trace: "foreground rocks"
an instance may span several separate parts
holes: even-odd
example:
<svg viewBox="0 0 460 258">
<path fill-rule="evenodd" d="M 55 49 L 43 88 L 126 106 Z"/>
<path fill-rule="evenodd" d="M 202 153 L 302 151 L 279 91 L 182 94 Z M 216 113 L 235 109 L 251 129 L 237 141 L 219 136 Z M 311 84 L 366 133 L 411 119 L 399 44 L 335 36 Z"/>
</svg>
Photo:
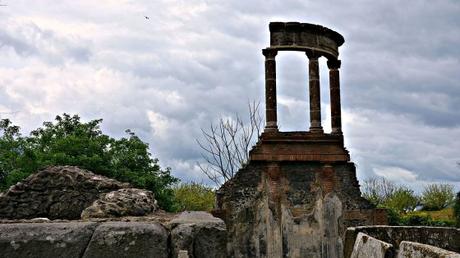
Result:
<svg viewBox="0 0 460 258">
<path fill-rule="evenodd" d="M 193 258 L 207 257 L 220 258 L 226 257 L 226 230 L 224 222 L 220 219 L 214 217 L 210 214 L 205 212 L 183 212 L 169 223 L 171 230 L 171 250 L 174 257 L 178 257 L 181 251 L 187 251 L 188 257 Z"/>
<path fill-rule="evenodd" d="M 122 189 L 104 194 L 90 206 L 85 209 L 81 214 L 82 219 L 93 218 L 121 217 L 124 216 L 143 216 L 158 210 L 158 206 L 153 194 L 151 191 L 133 188 L 128 188 L 126 189 Z"/>
<path fill-rule="evenodd" d="M 0 219 L 30 219 L 34 218 L 65 219 L 96 218 L 130 216 L 143 216 L 158 210 L 158 206 L 151 191 L 132 188 L 128 183 L 122 183 L 116 180 L 95 174 L 90 171 L 71 166 L 55 166 L 45 168 L 13 186 L 6 192 L 0 195 Z"/>
<path fill-rule="evenodd" d="M 84 253 L 83 258 L 98 257 L 144 257 L 167 258 L 169 253 L 168 246 L 168 233 L 165 227 L 158 223 L 124 222 L 108 222 L 97 227 Z"/>
<path fill-rule="evenodd" d="M 103 257 L 116 258 L 120 257 L 129 258 L 146 257 L 144 258 L 193 257 L 226 257 L 226 231 L 222 220 L 213 217 L 209 214 L 202 212 L 187 212 L 179 215 L 168 223 L 151 222 L 79 222 L 55 223 L 50 222 L 38 223 L 22 223 L 0 224 L 0 258 L 65 257 L 81 257 L 90 258 Z"/>
<path fill-rule="evenodd" d="M 348 228 L 346 232 L 344 254 L 344 258 L 365 258 L 369 257 L 396 258 L 433 258 L 450 257 L 448 258 L 460 257 L 459 251 L 460 249 L 460 229 L 456 228 L 442 227 L 410 226 L 365 226 L 363 227 L 355 227 Z"/>
<path fill-rule="evenodd" d="M 13 186 L 4 194 L 0 198 L 0 218 L 20 219 L 25 218 L 46 217 L 52 219 L 78 219 L 83 209 L 89 206 L 98 198 L 100 194 L 124 188 L 129 187 L 129 184 L 123 183 L 98 175 L 86 170 L 70 166 L 57 166 L 45 168 L 45 169 L 33 174 L 21 182 Z"/>
<path fill-rule="evenodd" d="M 96 223 L 83 223 L 41 223 L 37 224 L 33 223 L 27 224 L 0 224 L 0 257 L 4 258 L 9 257 L 13 258 L 16 257 L 26 258 L 39 257 L 54 257 L 79 258 L 83 253 L 90 240 L 93 233 L 97 225 Z"/>
</svg>

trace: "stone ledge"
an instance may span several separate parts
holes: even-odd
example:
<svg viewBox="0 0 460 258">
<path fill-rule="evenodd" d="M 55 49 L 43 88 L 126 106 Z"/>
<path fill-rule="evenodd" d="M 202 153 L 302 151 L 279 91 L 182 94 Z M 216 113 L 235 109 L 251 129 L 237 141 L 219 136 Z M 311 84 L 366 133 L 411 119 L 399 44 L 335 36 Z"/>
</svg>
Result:
<svg viewBox="0 0 460 258">
<path fill-rule="evenodd" d="M 52 257 L 81 258 L 104 257 L 113 258 L 148 257 L 162 258 L 177 257 L 181 250 L 187 250 L 189 258 L 208 257 L 226 257 L 226 230 L 223 221 L 203 212 L 186 212 L 184 216 L 178 215 L 172 224 L 168 223 L 164 225 L 160 223 L 152 221 L 137 222 L 133 221 L 127 222 L 118 221 L 100 222 L 85 222 L 77 221 L 61 222 L 17 223 L 0 224 L 0 258 L 33 258 Z"/>
</svg>

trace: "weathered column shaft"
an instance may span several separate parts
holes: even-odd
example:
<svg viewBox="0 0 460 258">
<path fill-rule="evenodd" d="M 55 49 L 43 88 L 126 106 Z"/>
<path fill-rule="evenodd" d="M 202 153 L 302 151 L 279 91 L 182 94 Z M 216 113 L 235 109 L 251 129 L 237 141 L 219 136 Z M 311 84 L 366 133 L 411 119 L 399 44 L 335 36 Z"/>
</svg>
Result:
<svg viewBox="0 0 460 258">
<path fill-rule="evenodd" d="M 319 66 L 318 60 L 318 56 L 307 52 L 309 59 L 309 85 L 310 107 L 310 132 L 323 132 L 321 124 L 321 110 L 320 89 Z"/>
<path fill-rule="evenodd" d="M 340 86 L 339 69 L 341 64 L 340 60 L 330 60 L 327 62 L 329 69 L 330 94 L 331 114 L 331 125 L 333 134 L 342 134 L 341 123 L 341 109 L 340 90 Z"/>
<path fill-rule="evenodd" d="M 265 58 L 265 87 L 266 117 L 266 121 L 265 132 L 273 131 L 278 131 L 277 122 L 277 112 L 276 89 L 276 63 L 275 58 L 278 51 L 271 49 L 265 49 L 262 51 Z"/>
</svg>

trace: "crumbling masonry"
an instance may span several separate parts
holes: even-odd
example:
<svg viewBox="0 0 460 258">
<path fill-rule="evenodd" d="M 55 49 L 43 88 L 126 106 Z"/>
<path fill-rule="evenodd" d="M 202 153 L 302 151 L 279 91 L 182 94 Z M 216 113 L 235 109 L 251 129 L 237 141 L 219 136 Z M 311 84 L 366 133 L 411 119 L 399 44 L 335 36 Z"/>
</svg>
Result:
<svg viewBox="0 0 460 258">
<path fill-rule="evenodd" d="M 219 189 L 217 197 L 218 209 L 214 212 L 226 222 L 229 236 L 228 249 L 230 257 L 322 257 L 326 258 L 343 257 L 343 247 L 344 233 L 347 227 L 361 225 L 386 224 L 386 211 L 376 209 L 368 202 L 360 196 L 359 184 L 356 177 L 355 166 L 350 160 L 349 154 L 344 146 L 341 125 L 340 83 L 339 74 L 340 62 L 338 49 L 344 42 L 344 38 L 338 33 L 322 26 L 304 23 L 290 22 L 273 22 L 269 24 L 270 32 L 270 47 L 262 50 L 265 60 L 266 126 L 258 142 L 250 152 L 250 159 L 248 165 L 240 170 L 233 179 L 227 182 Z M 300 51 L 305 53 L 309 60 L 309 83 L 310 131 L 280 132 L 277 125 L 276 78 L 276 55 L 281 51 Z M 332 133 L 324 133 L 321 122 L 320 87 L 318 58 L 326 57 L 329 71 L 331 117 Z"/>
</svg>

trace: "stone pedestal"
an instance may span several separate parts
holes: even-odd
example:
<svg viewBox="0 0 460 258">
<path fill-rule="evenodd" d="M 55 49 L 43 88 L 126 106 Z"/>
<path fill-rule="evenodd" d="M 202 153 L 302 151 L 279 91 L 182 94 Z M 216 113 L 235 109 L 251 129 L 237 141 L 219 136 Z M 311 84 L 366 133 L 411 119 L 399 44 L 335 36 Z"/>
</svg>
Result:
<svg viewBox="0 0 460 258">
<path fill-rule="evenodd" d="M 234 178 L 223 185 L 219 191 L 219 213 L 222 219 L 226 222 L 229 238 L 228 248 L 230 257 L 322 257 L 326 258 L 343 257 L 344 234 L 347 227 L 361 225 L 386 224 L 386 218 L 367 201 L 361 197 L 354 164 L 346 160 L 334 162 L 326 162 L 307 160 L 309 156 L 299 156 L 279 155 L 275 153 L 270 157 L 264 157 L 270 160 L 251 160 L 247 167 L 240 170 Z M 256 158 L 261 149 L 268 147 L 266 142 L 261 143 L 252 150 L 251 156 Z M 298 147 L 302 144 L 298 142 L 282 142 L 277 144 L 285 147 L 292 143 Z M 308 141 L 304 145 L 311 145 Z"/>
</svg>

